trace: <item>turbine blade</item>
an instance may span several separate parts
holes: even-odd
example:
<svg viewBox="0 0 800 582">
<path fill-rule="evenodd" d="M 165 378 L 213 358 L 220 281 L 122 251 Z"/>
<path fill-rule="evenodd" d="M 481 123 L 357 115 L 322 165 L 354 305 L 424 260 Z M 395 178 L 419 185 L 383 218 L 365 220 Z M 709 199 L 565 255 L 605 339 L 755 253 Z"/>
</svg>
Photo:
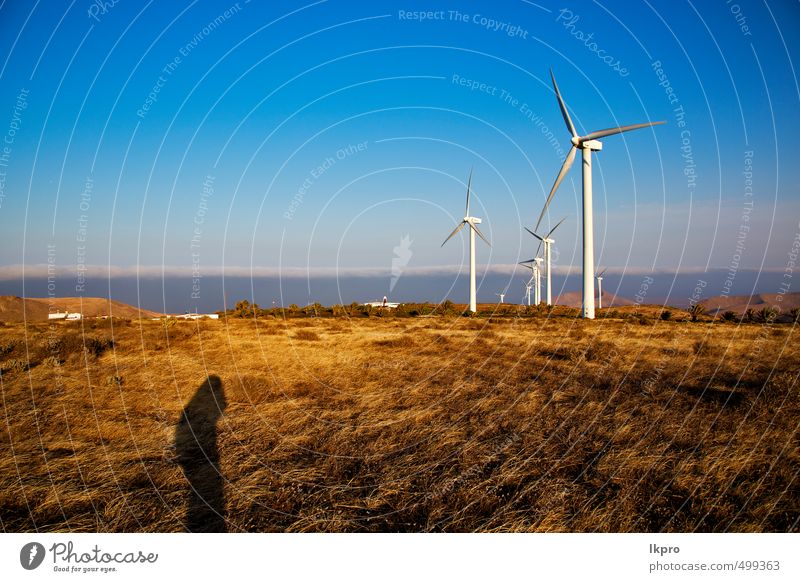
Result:
<svg viewBox="0 0 800 582">
<path fill-rule="evenodd" d="M 577 133 L 575 129 L 574 125 L 569 115 L 564 101 L 561 95 L 552 70 L 551 68 L 550 72 L 552 81 L 561 111 L 563 117 L 568 129 L 573 137 L 577 137 Z"/>
<path fill-rule="evenodd" d="M 556 191 L 560 185 L 567 172 L 568 172 L 572 165 L 576 156 L 577 148 L 573 145 L 570 150 L 549 194 L 538 220 L 536 224 L 535 230 L 538 230 L 539 226 Z"/>
<path fill-rule="evenodd" d="M 589 140 L 598 139 L 609 136 L 629 131 L 661 124 L 666 123 L 662 121 L 657 122 L 653 122 L 616 127 L 592 132 L 580 138 L 581 143 Z"/>
<path fill-rule="evenodd" d="M 562 220 L 557 223 L 548 233 L 546 238 L 550 238 L 550 237 L 553 233 L 566 219 L 566 217 L 565 216 Z"/>
<path fill-rule="evenodd" d="M 469 213 L 470 196 L 471 184 L 472 170 L 471 168 L 468 180 L 467 190 L 466 205 L 465 215 L 466 217 L 470 216 Z"/>
<path fill-rule="evenodd" d="M 605 268 L 596 276 L 599 277 L 603 277 L 604 273 L 606 272 L 607 268 Z"/>
<path fill-rule="evenodd" d="M 488 240 L 475 225 L 470 222 L 470 226 L 481 239 L 483 239 L 491 248 L 491 244 Z"/>
<path fill-rule="evenodd" d="M 466 223 L 466 222 L 462 221 L 452 232 L 445 240 L 442 244 L 442 248 L 447 241 L 448 241 L 454 236 L 463 228 Z"/>
<path fill-rule="evenodd" d="M 524 227 L 525 230 L 535 237 L 541 241 L 543 241 L 543 238 L 537 234 L 526 227 Z"/>
</svg>

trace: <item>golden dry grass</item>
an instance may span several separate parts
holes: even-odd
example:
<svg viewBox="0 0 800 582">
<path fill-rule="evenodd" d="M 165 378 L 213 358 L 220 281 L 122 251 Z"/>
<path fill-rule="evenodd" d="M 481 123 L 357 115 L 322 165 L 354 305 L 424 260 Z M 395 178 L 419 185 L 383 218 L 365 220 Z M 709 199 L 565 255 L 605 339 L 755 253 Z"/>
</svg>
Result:
<svg viewBox="0 0 800 582">
<path fill-rule="evenodd" d="M 800 511 L 798 414 L 800 410 L 798 330 L 789 324 L 743 325 L 666 321 L 497 318 L 493 320 L 450 317 L 387 319 L 206 320 L 173 324 L 147 321 L 0 326 L 0 356 L 3 421 L 0 443 L 0 522 L 4 531 L 656 531 L 797 531 Z"/>
</svg>

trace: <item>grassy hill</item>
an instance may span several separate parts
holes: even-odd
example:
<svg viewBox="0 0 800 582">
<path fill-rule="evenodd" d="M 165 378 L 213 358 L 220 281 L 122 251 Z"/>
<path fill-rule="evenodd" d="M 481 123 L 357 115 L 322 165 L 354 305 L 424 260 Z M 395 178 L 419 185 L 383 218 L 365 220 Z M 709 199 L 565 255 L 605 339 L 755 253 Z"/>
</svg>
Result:
<svg viewBox="0 0 800 582">
<path fill-rule="evenodd" d="M 564 315 L 546 318 L 372 317 L 232 319 L 196 322 L 114 322 L 101 321 L 0 326 L 0 364 L 4 425 L 0 435 L 0 522 L 4 531 L 683 531 L 799 531 L 800 490 L 797 486 L 800 346 L 796 325 L 664 321 L 656 317 L 585 321 Z"/>
<path fill-rule="evenodd" d="M 91 317 L 110 316 L 128 319 L 147 318 L 160 316 L 155 312 L 142 309 L 120 302 L 104 298 L 22 298 L 15 296 L 0 296 L 0 322 L 20 322 L 27 321 L 31 322 L 48 321 L 48 313 L 66 312 L 82 313 L 84 317 Z"/>
</svg>

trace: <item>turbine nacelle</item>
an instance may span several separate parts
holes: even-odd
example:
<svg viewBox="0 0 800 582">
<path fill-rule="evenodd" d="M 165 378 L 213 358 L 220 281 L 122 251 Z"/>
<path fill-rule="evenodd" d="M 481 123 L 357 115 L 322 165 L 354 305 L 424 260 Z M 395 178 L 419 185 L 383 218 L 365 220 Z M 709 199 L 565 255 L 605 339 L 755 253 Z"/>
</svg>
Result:
<svg viewBox="0 0 800 582">
<path fill-rule="evenodd" d="M 587 139 L 586 137 L 578 136 L 572 136 L 571 141 L 572 145 L 577 148 L 582 148 L 591 149 L 594 151 L 598 151 L 602 150 L 602 144 L 599 140 L 593 139 Z"/>
<path fill-rule="evenodd" d="M 579 137 L 574 137 L 570 140 L 575 147 L 585 149 L 590 149 L 594 151 L 602 151 L 602 144 L 599 140 L 593 139 L 587 139 Z"/>
</svg>

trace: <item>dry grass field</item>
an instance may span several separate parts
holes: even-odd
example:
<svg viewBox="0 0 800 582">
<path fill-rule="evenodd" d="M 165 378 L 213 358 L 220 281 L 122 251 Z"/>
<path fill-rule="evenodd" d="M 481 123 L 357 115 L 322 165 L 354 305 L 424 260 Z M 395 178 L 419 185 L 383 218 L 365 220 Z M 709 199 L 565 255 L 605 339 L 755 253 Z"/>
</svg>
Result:
<svg viewBox="0 0 800 582">
<path fill-rule="evenodd" d="M 349 317 L 169 322 L 106 321 L 0 326 L 0 356 L 3 429 L 0 433 L 0 523 L 4 531 L 471 531 L 502 532 L 798 531 L 800 515 L 800 384 L 800 332 L 795 324 L 664 321 L 658 318 L 581 320 L 570 316 L 473 318 L 436 316 L 403 318 Z"/>
</svg>

